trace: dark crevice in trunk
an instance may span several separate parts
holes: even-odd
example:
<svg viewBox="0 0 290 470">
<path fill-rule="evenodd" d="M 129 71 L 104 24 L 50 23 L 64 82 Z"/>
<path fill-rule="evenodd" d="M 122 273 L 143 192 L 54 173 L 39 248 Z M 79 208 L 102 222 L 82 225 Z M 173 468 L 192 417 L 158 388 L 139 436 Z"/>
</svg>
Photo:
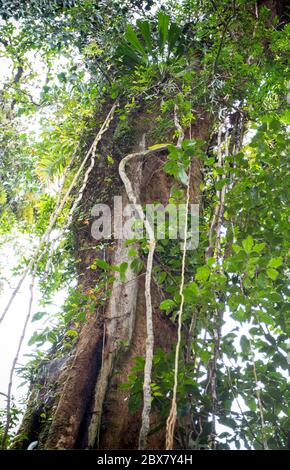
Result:
<svg viewBox="0 0 290 470">
<path fill-rule="evenodd" d="M 80 449 L 87 447 L 87 435 L 88 425 L 90 421 L 91 415 L 92 402 L 94 397 L 94 389 L 99 373 L 101 369 L 102 362 L 103 344 L 103 334 L 97 342 L 93 356 L 94 360 L 90 363 L 90 369 L 88 372 L 89 380 L 87 386 L 87 391 L 84 397 L 84 406 L 85 412 L 82 420 L 80 426 L 78 436 L 77 436 L 75 448 Z"/>
</svg>

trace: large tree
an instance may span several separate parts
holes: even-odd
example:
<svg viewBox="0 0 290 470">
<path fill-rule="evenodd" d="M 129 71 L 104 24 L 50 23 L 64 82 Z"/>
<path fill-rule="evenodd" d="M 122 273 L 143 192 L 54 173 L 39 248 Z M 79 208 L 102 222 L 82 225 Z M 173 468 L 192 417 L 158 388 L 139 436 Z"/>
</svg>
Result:
<svg viewBox="0 0 290 470">
<path fill-rule="evenodd" d="M 10 384 L 1 428 L 3 448 L 26 448 L 31 441 L 38 441 L 39 449 L 140 448 L 222 449 L 232 447 L 279 449 L 287 447 L 287 335 L 290 327 L 287 318 L 287 198 L 288 194 L 287 129 L 289 114 L 287 107 L 287 50 L 289 31 L 286 2 L 232 0 L 163 2 L 82 0 L 39 2 L 14 1 L 0 2 L 2 55 L 12 65 L 1 89 L 2 110 L 0 196 L 3 238 L 15 227 L 38 238 L 32 257 L 21 264 L 18 290 L 25 276 L 32 276 L 30 300 L 32 304 L 34 277 L 38 279 L 45 306 L 64 285 L 69 291 L 62 310 L 44 330 L 35 332 L 29 343 L 40 348 L 22 373 L 31 380 L 28 405 L 18 432 L 13 437 L 13 407 Z M 114 209 L 114 196 L 121 196 L 122 204 L 137 203 L 137 213 L 142 219 L 144 204 L 184 204 L 186 225 L 198 222 L 188 209 L 192 203 L 199 206 L 199 226 L 193 250 L 180 240 L 167 238 L 171 227 L 165 222 L 165 238 L 160 238 L 145 221 L 143 238 L 97 240 L 93 237 L 97 213 L 93 208 L 98 202 Z M 28 130 L 35 119 L 40 129 L 34 138 Z M 10 309 L 4 308 L 0 321 L 6 321 Z M 40 346 L 49 342 L 51 347 L 42 351 Z M 17 355 L 11 373 L 12 379 L 18 359 Z M 112 225 L 121 214 L 115 211 Z M 34 321 L 44 316 L 36 313 Z"/>
</svg>

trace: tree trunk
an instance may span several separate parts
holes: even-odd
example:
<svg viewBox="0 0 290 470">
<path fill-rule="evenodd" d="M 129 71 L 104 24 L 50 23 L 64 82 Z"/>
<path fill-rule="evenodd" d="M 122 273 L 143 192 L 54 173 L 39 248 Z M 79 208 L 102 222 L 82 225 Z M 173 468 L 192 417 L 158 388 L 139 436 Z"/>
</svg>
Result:
<svg viewBox="0 0 290 470">
<path fill-rule="evenodd" d="M 47 392 L 42 389 L 40 397 L 46 396 L 46 404 L 51 421 L 41 425 L 35 430 L 28 411 L 18 434 L 27 433 L 27 438 L 15 440 L 14 448 L 24 448 L 30 440 L 38 439 L 40 448 L 48 449 L 101 448 L 111 449 L 118 448 L 137 448 L 139 431 L 141 424 L 141 408 L 136 415 L 131 413 L 128 406 L 128 393 L 120 388 L 120 384 L 125 383 L 130 375 L 136 356 L 145 357 L 146 327 L 146 313 L 144 291 L 144 271 L 137 276 L 131 268 L 128 250 L 123 240 L 110 240 L 103 249 L 95 250 L 96 241 L 91 234 L 91 226 L 79 221 L 74 223 L 75 241 L 75 256 L 79 261 L 79 286 L 84 293 L 92 292 L 101 275 L 101 270 L 93 271 L 89 268 L 96 258 L 105 259 L 109 264 L 119 265 L 123 262 L 128 262 L 129 266 L 126 272 L 126 281 L 122 283 L 117 276 L 111 287 L 111 295 L 104 305 L 101 301 L 95 312 L 89 313 L 81 329 L 76 347 L 65 360 L 55 380 L 55 392 L 47 397 Z M 112 127 L 101 146 L 99 158 L 89 180 L 83 198 L 82 211 L 90 212 L 96 201 L 113 206 L 113 196 L 122 195 L 123 207 L 128 201 L 118 174 L 118 163 L 127 154 L 137 150 L 146 142 L 146 147 L 157 143 L 150 140 L 154 122 L 154 116 L 143 113 L 138 115 L 138 122 L 131 131 L 129 144 L 124 137 L 116 137 L 116 122 L 112 122 Z M 164 173 L 163 166 L 166 156 L 161 154 L 156 158 L 149 157 L 131 162 L 127 169 L 137 197 L 142 204 L 159 201 L 163 204 L 167 204 L 173 179 Z M 151 287 L 152 291 L 153 317 L 155 341 L 154 346 L 168 352 L 173 351 L 176 338 L 176 325 L 158 308 L 162 298 L 158 287 L 153 278 Z M 151 418 L 151 429 L 161 428 L 150 436 L 148 444 L 150 448 L 161 449 L 165 447 L 165 422 L 161 423 L 157 413 L 153 411 Z M 200 161 L 193 156 L 191 182 L 191 202 L 198 203 L 200 199 L 199 188 L 201 177 Z M 207 115 L 191 129 L 192 138 L 209 140 L 210 120 Z M 115 156 L 115 164 L 110 169 L 110 174 L 105 164 L 107 154 Z M 42 408 L 38 399 L 32 404 L 34 420 Z M 98 292 L 99 297 L 107 292 Z"/>
</svg>

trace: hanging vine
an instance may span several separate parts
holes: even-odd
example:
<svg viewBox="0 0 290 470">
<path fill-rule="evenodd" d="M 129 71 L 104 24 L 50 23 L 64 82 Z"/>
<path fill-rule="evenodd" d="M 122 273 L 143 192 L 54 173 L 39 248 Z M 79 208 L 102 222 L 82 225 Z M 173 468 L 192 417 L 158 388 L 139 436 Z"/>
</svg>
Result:
<svg viewBox="0 0 290 470">
<path fill-rule="evenodd" d="M 177 410 L 177 391 L 178 381 L 179 359 L 180 350 L 181 346 L 182 320 L 183 309 L 184 303 L 184 295 L 183 291 L 185 282 L 186 252 L 187 242 L 187 236 L 188 214 L 190 195 L 190 183 L 191 165 L 190 167 L 186 193 L 186 197 L 185 218 L 184 227 L 182 256 L 181 279 L 179 291 L 180 297 L 181 298 L 180 305 L 178 313 L 178 334 L 175 354 L 174 373 L 174 383 L 172 397 L 172 402 L 170 412 L 167 420 L 166 429 L 166 449 L 169 450 L 173 449 L 173 442 L 175 426 L 176 422 Z"/>
<path fill-rule="evenodd" d="M 71 183 L 65 194 L 57 204 L 55 211 L 51 214 L 48 227 L 40 240 L 37 248 L 30 261 L 24 271 L 16 287 L 13 291 L 7 304 L 2 313 L 0 320 L 0 324 L 2 323 L 11 305 L 28 274 L 33 268 L 37 266 L 45 254 L 48 248 L 47 243 L 54 226 L 70 195 L 75 186 L 78 182 L 78 179 L 91 154 L 93 154 L 92 162 L 94 163 L 95 154 L 97 145 L 100 141 L 103 135 L 107 130 L 113 117 L 117 105 L 117 101 L 112 107 L 94 140 L 90 148 L 86 154 L 73 178 Z M 84 182 L 80 190 L 80 193 L 77 199 L 77 203 L 73 205 L 69 215 L 69 220 L 71 221 L 72 212 L 75 208 L 82 196 L 92 165 L 90 165 L 85 175 Z M 58 195 L 60 196 L 63 185 L 61 185 Z"/>
</svg>

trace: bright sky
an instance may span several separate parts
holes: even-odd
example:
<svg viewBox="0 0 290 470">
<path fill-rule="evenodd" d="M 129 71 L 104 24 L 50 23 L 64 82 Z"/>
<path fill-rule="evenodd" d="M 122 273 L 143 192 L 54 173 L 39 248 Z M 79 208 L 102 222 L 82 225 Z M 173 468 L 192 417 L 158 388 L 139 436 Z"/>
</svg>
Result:
<svg viewBox="0 0 290 470">
<path fill-rule="evenodd" d="M 19 292 L 13 302 L 0 328 L 0 392 L 7 393 L 10 372 L 12 363 L 15 356 L 27 312 L 30 297 L 29 286 L 31 279 L 28 275 Z M 21 255 L 25 255 L 29 257 L 31 253 L 31 242 L 27 236 L 23 234 L 16 233 L 14 237 L 1 249 L 0 256 L 0 271 L 3 284 L 1 292 L 0 303 L 0 311 L 2 312 L 6 305 L 18 281 L 18 277 L 12 276 L 12 269 L 15 268 L 20 260 Z M 31 354 L 35 348 L 29 347 L 27 343 L 35 330 L 40 330 L 44 327 L 44 323 L 47 321 L 47 317 L 42 320 L 29 323 L 18 363 L 18 365 L 24 365 L 30 358 L 25 354 Z M 51 306 L 45 308 L 49 314 L 58 313 L 63 302 L 66 292 L 61 290 L 55 297 Z M 26 394 L 28 384 L 20 388 L 17 388 L 24 380 L 15 373 L 13 383 L 13 396 L 18 399 Z M 32 314 L 45 309 L 38 304 L 41 296 L 36 283 L 34 291 L 34 298 Z M 5 397 L 0 395 L 0 408 L 5 404 Z"/>
</svg>

